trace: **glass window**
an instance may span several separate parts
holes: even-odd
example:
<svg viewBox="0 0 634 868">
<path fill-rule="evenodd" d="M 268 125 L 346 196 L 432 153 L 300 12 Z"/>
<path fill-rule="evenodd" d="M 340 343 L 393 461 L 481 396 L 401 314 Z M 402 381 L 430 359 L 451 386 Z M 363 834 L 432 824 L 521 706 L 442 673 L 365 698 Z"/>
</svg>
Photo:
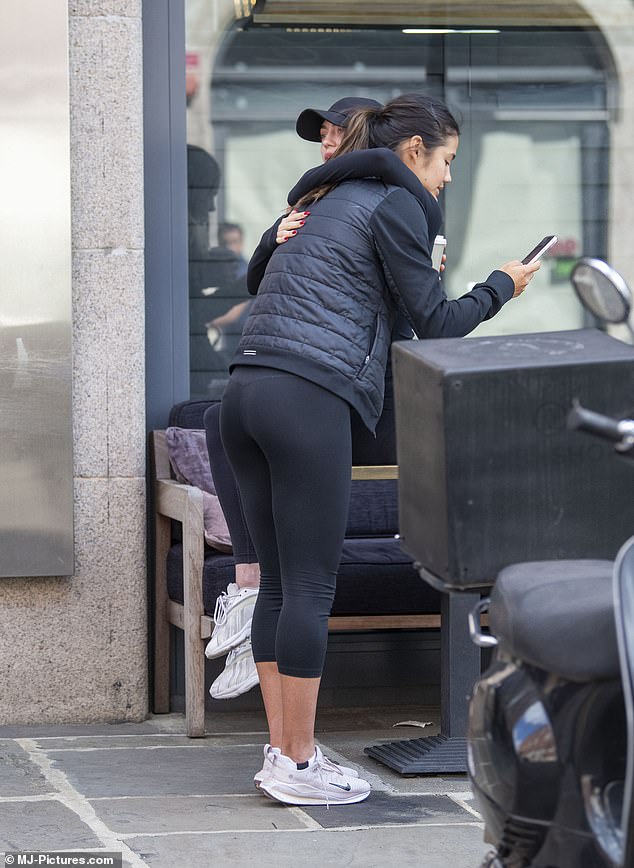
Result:
<svg viewBox="0 0 634 868">
<path fill-rule="evenodd" d="M 212 155 L 218 182 L 214 207 L 205 226 L 193 226 L 198 242 L 190 281 L 192 397 L 219 396 L 249 302 L 242 270 L 260 237 L 285 208 L 287 193 L 304 171 L 320 161 L 319 144 L 300 140 L 295 131 L 296 116 L 307 106 L 325 109 L 342 96 L 357 95 L 385 101 L 400 93 L 419 90 L 443 96 L 461 123 L 461 146 L 452 171 L 453 181 L 442 196 L 448 261 L 443 280 L 448 296 L 459 296 L 505 261 L 522 257 L 547 233 L 559 237 L 526 294 L 478 330 L 488 334 L 579 328 L 585 320 L 567 280 L 572 263 L 582 254 L 607 258 L 610 95 L 616 87 L 611 56 L 599 31 L 588 29 L 554 29 L 502 28 L 496 33 L 405 33 L 398 27 L 363 29 L 261 26 L 217 32 L 213 44 L 196 48 L 205 74 L 189 107 L 200 121 L 190 125 L 192 143 Z M 218 227 L 227 222 L 240 245 L 230 248 Z"/>
</svg>

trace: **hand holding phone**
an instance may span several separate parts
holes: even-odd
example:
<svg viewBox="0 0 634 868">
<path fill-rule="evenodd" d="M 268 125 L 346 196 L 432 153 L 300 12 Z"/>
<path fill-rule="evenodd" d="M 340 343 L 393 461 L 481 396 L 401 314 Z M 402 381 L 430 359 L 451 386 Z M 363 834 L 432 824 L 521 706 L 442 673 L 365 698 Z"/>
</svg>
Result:
<svg viewBox="0 0 634 868">
<path fill-rule="evenodd" d="M 556 235 L 550 235 L 545 237 L 521 260 L 524 265 L 531 264 L 536 261 L 551 247 L 556 243 L 558 239 Z"/>
</svg>

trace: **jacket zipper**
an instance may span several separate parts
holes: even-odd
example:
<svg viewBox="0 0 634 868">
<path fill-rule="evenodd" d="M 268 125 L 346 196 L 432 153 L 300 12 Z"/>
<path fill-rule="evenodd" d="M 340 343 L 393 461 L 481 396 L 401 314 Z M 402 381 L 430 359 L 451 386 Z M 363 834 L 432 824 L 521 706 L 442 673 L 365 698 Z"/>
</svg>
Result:
<svg viewBox="0 0 634 868">
<path fill-rule="evenodd" d="M 369 351 L 364 360 L 364 361 L 357 374 L 357 378 L 361 377 L 371 361 L 378 339 L 380 328 L 380 319 L 378 313 L 375 316 L 375 325 L 374 332 Z"/>
</svg>

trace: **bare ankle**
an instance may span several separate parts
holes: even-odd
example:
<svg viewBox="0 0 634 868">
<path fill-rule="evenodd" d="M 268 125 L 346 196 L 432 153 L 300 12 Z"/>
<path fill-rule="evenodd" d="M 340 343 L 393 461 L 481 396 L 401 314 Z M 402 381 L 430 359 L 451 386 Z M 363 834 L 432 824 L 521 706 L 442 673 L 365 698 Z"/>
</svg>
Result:
<svg viewBox="0 0 634 868">
<path fill-rule="evenodd" d="M 281 750 L 283 754 L 298 764 L 310 761 L 315 754 L 315 748 L 314 743 L 312 746 L 304 744 L 290 745 L 283 745 Z"/>
<path fill-rule="evenodd" d="M 260 584 L 260 568 L 259 563 L 252 563 L 248 564 L 235 564 L 235 577 L 236 583 L 240 589 L 249 588 L 258 589 Z"/>
</svg>

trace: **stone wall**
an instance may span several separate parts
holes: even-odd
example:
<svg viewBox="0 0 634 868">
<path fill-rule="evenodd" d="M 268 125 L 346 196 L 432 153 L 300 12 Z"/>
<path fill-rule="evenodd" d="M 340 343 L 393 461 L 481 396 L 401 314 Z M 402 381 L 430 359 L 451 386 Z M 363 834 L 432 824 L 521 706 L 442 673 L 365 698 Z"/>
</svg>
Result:
<svg viewBox="0 0 634 868">
<path fill-rule="evenodd" d="M 143 185 L 141 0 L 69 0 L 73 277 L 73 403 L 75 503 L 75 573 L 72 577 L 3 579 L 0 583 L 0 649 L 2 692 L 0 723 L 36 723 L 140 720 L 147 713 L 146 508 L 145 499 Z"/>
</svg>

